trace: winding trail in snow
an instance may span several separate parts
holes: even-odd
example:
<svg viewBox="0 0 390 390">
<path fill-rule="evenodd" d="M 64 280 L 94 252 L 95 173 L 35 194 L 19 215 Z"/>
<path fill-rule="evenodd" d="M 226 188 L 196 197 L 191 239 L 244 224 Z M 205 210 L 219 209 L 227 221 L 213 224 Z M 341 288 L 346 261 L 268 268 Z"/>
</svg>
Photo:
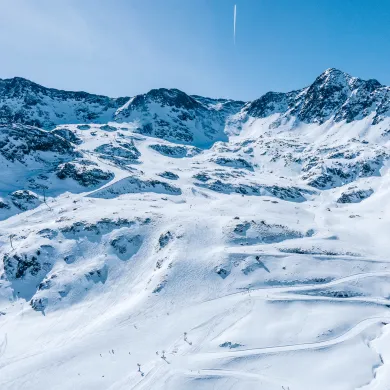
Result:
<svg viewBox="0 0 390 390">
<path fill-rule="evenodd" d="M 277 346 L 259 348 L 243 349 L 234 351 L 216 352 L 209 352 L 195 355 L 196 358 L 205 359 L 214 359 L 233 358 L 251 356 L 265 354 L 285 353 L 305 350 L 327 348 L 349 340 L 358 335 L 373 325 L 380 323 L 386 324 L 390 322 L 390 316 L 388 317 L 374 317 L 363 320 L 358 323 L 353 327 L 343 334 L 335 338 L 329 340 L 318 342 Z"/>
<path fill-rule="evenodd" d="M 390 317 L 381 316 L 364 319 L 339 336 L 325 341 L 308 343 L 275 346 L 225 351 L 221 352 L 206 352 L 198 353 L 196 349 L 185 349 L 181 354 L 172 356 L 173 367 L 157 361 L 155 366 L 131 389 L 147 389 L 151 382 L 157 380 L 164 382 L 177 374 L 197 377 L 225 375 L 243 379 L 262 380 L 271 383 L 284 384 L 262 375 L 246 373 L 242 371 L 210 369 L 209 368 L 199 369 L 193 366 L 194 370 L 178 370 L 174 368 L 177 364 L 181 365 L 180 361 L 184 358 L 187 362 L 186 367 L 190 368 L 194 363 L 198 365 L 208 361 L 224 359 L 241 358 L 259 355 L 278 354 L 327 348 L 343 343 L 357 336 L 372 326 L 381 323 L 386 324 L 390 321 Z M 389 305 L 390 301 L 385 299 L 362 297 L 343 298 L 293 295 L 297 292 L 331 287 L 347 282 L 354 281 L 370 277 L 377 277 L 390 276 L 390 272 L 383 271 L 354 274 L 325 283 L 293 287 L 281 287 L 261 288 L 250 292 L 252 298 L 259 298 L 271 301 L 298 301 L 302 300 L 313 301 L 326 301 L 351 302 L 373 304 Z M 201 303 L 206 304 L 217 299 L 233 298 L 242 296 L 243 291 Z M 174 344 L 180 343 L 180 337 Z"/>
<path fill-rule="evenodd" d="M 344 301 L 350 300 L 359 302 L 376 303 L 384 304 L 385 305 L 390 304 L 390 300 L 379 298 L 370 298 L 358 297 L 342 298 L 318 296 L 310 296 L 304 297 L 297 295 L 279 296 L 275 294 L 302 292 L 329 288 L 344 283 L 371 277 L 390 277 L 390 271 L 379 271 L 377 272 L 359 273 L 336 279 L 326 283 L 308 284 L 297 286 L 290 286 L 282 287 L 278 286 L 272 287 L 262 287 L 236 292 L 208 300 L 203 302 L 210 302 L 240 295 L 250 293 L 252 297 L 264 297 L 266 298 L 273 297 L 277 299 L 290 300 L 346 300 Z"/>
<path fill-rule="evenodd" d="M 370 327 L 381 323 L 384 325 L 390 322 L 390 316 L 368 318 L 361 321 L 341 335 L 329 340 L 318 342 L 286 345 L 225 351 L 221 352 L 211 352 L 195 353 L 191 350 L 175 356 L 171 357 L 172 366 L 167 366 L 165 362 L 159 362 L 140 379 L 131 389 L 135 390 L 148 389 L 152 381 L 158 381 L 166 384 L 169 379 L 177 375 L 185 375 L 189 377 L 225 376 L 231 376 L 236 378 L 252 380 L 263 381 L 274 384 L 288 386 L 288 384 L 273 378 L 260 374 L 252 373 L 248 373 L 244 371 L 219 369 L 199 368 L 199 365 L 205 364 L 210 365 L 211 361 L 219 360 L 251 357 L 259 355 L 281 354 L 293 352 L 329 348 L 347 341 L 359 335 Z M 129 383 L 129 378 L 121 381 L 121 384 Z M 110 390 L 122 388 L 113 385 Z"/>
<path fill-rule="evenodd" d="M 199 370 L 193 370 L 186 373 L 187 376 L 200 377 L 208 377 L 213 376 L 217 377 L 224 376 L 230 376 L 239 379 L 245 379 L 254 381 L 259 382 L 257 381 L 262 381 L 280 386 L 282 384 L 286 388 L 291 385 L 287 384 L 289 383 L 284 383 L 280 381 L 277 381 L 265 375 L 236 370 L 216 369 L 203 369 Z"/>
<path fill-rule="evenodd" d="M 0 359 L 3 356 L 6 350 L 7 346 L 7 332 L 4 337 L 4 340 L 1 342 L 0 347 Z"/>
</svg>

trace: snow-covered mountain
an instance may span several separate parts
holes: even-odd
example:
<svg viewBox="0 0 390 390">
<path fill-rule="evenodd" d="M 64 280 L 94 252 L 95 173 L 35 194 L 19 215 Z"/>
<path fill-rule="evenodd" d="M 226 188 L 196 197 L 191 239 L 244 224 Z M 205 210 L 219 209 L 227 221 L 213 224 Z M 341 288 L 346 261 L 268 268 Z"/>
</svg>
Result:
<svg viewBox="0 0 390 390">
<path fill-rule="evenodd" d="M 386 390 L 390 381 L 390 275 L 387 239 L 390 223 L 389 195 L 390 89 L 375 80 L 361 80 L 335 69 L 328 69 L 307 88 L 287 93 L 269 92 L 252 103 L 192 96 L 175 89 L 156 89 L 142 95 L 114 99 L 85 93 L 48 89 L 21 78 L 0 80 L 0 226 L 0 389 L 163 389 L 286 389 Z"/>
<path fill-rule="evenodd" d="M 317 78 L 312 85 L 301 90 L 285 93 L 277 93 L 271 92 L 248 104 L 245 111 L 251 116 L 261 118 L 277 113 L 281 115 L 280 120 L 273 123 L 274 127 L 287 122 L 293 118 L 298 123 L 317 123 L 321 124 L 331 118 L 336 122 L 344 121 L 348 123 L 368 116 L 373 115 L 373 124 L 379 123 L 390 114 L 390 88 L 382 85 L 376 80 L 371 79 L 367 81 L 351 76 L 336 69 L 328 69 Z"/>
<path fill-rule="evenodd" d="M 90 94 L 83 92 L 70 92 L 46 88 L 22 78 L 16 77 L 12 79 L 0 80 L 0 123 L 7 124 L 17 123 L 40 127 L 47 130 L 53 129 L 56 125 L 71 124 L 107 123 L 111 121 L 136 123 L 138 131 L 143 134 L 183 143 L 197 143 L 210 145 L 217 140 L 227 140 L 224 130 L 224 124 L 227 116 L 240 110 L 245 103 L 220 99 L 211 99 L 188 95 L 176 89 L 155 89 L 145 94 L 132 97 L 122 97 L 115 99 L 104 96 Z"/>
<path fill-rule="evenodd" d="M 44 87 L 25 79 L 18 77 L 14 77 L 16 78 L 0 80 L 0 123 L 18 123 L 41 127 L 44 129 L 50 129 L 59 124 L 70 123 L 81 123 L 94 121 L 98 123 L 105 123 L 111 120 L 116 110 L 124 104 L 129 98 L 124 98 L 112 99 L 105 96 L 94 95 L 83 92 L 68 92 Z"/>
</svg>

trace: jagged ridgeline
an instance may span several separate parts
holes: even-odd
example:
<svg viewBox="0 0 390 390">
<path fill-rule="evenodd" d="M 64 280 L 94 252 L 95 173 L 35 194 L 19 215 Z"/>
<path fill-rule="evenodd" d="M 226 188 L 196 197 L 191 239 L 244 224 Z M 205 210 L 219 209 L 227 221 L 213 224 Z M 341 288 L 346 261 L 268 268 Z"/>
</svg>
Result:
<svg viewBox="0 0 390 390">
<path fill-rule="evenodd" d="M 264 118 L 274 114 L 281 114 L 272 124 L 273 128 L 292 119 L 306 123 L 323 123 L 331 117 L 337 122 L 358 120 L 372 115 L 372 123 L 377 124 L 390 114 L 390 89 L 375 80 L 362 80 L 335 69 L 328 69 L 316 79 L 312 85 L 303 89 L 286 93 L 269 92 L 256 100 L 246 103 L 243 109 L 244 102 L 222 99 L 213 99 L 196 96 L 190 96 L 176 89 L 155 89 L 145 94 L 132 97 L 109 98 L 105 96 L 89 94 L 85 92 L 69 92 L 45 87 L 19 77 L 0 80 L 0 124 L 19 123 L 50 130 L 61 124 L 84 123 L 131 122 L 138 121 L 138 131 L 143 134 L 185 143 L 190 143 L 198 141 L 209 142 L 226 139 L 224 129 L 227 117 L 240 112 L 251 117 Z M 197 135 L 197 129 L 202 133 Z"/>
</svg>

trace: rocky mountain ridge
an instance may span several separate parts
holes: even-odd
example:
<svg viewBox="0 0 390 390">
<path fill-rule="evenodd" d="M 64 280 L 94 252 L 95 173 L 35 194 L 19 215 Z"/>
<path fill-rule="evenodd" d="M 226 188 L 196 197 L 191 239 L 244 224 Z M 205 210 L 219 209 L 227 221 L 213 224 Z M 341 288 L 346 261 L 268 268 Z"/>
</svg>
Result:
<svg viewBox="0 0 390 390">
<path fill-rule="evenodd" d="M 145 94 L 129 97 L 112 98 L 80 92 L 69 92 L 44 87 L 22 78 L 17 77 L 10 79 L 0 80 L 0 123 L 6 124 L 15 123 L 31 125 L 50 130 L 61 124 L 84 123 L 134 123 L 140 133 L 165 139 L 175 142 L 191 144 L 197 143 L 208 147 L 217 140 L 227 140 L 225 133 L 226 125 L 232 117 L 237 116 L 244 121 L 250 118 L 264 118 L 277 114 L 277 118 L 270 124 L 270 128 L 277 128 L 284 124 L 316 123 L 321 124 L 332 118 L 335 122 L 360 120 L 367 117 L 371 118 L 372 124 L 378 124 L 390 115 L 390 87 L 384 86 L 374 79 L 365 81 L 332 68 L 322 73 L 309 87 L 286 93 L 270 92 L 251 102 L 246 102 L 222 99 L 214 99 L 188 95 L 176 89 L 154 89 Z"/>
<path fill-rule="evenodd" d="M 377 124 L 386 117 L 390 115 L 390 87 L 381 85 L 378 81 L 373 79 L 366 81 L 349 75 L 332 67 L 323 73 L 309 87 L 296 91 L 285 93 L 279 93 L 269 92 L 258 99 L 248 104 L 245 109 L 246 113 L 251 116 L 263 118 L 276 113 L 281 114 L 284 121 L 294 117 L 298 121 L 306 123 L 317 123 L 321 124 L 332 117 L 337 122 L 344 121 L 349 122 L 373 115 L 372 123 Z"/>
</svg>

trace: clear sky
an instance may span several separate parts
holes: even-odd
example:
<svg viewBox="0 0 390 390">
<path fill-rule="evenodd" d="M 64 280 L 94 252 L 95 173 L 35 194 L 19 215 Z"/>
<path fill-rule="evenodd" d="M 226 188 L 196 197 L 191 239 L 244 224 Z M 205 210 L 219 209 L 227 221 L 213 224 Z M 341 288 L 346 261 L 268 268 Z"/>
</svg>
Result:
<svg viewBox="0 0 390 390">
<path fill-rule="evenodd" d="M 362 78 L 374 78 L 390 86 L 390 0 L 74 0 L 0 0 L 0 78 L 20 76 L 50 87 L 72 90 L 82 90 L 114 96 L 130 96 L 159 87 L 179 88 L 187 93 L 247 100 L 257 98 L 269 90 L 288 91 L 308 85 L 326 68 L 335 67 Z M 237 33 L 235 46 L 233 39 L 233 5 L 237 3 Z"/>
</svg>

